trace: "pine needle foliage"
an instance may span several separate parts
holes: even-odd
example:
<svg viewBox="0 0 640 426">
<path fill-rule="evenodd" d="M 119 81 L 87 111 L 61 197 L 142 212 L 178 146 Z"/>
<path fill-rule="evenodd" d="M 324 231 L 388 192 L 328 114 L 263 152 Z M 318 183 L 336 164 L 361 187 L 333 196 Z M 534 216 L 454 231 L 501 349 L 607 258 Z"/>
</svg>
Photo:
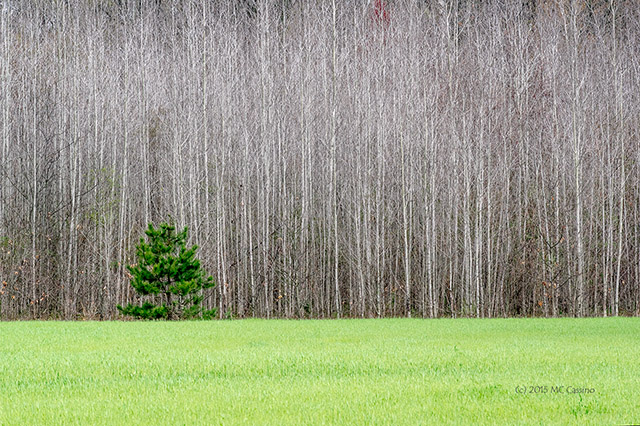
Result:
<svg viewBox="0 0 640 426">
<path fill-rule="evenodd" d="M 160 296 L 153 299 L 161 301 L 159 305 L 147 300 L 140 305 L 129 304 L 125 307 L 117 305 L 119 312 L 124 315 L 142 319 L 166 319 L 170 320 L 200 318 L 209 319 L 215 317 L 215 309 L 205 310 L 201 307 L 203 299 L 202 290 L 213 287 L 215 283 L 212 276 L 207 276 L 196 256 L 198 246 L 194 245 L 188 248 L 186 243 L 188 230 L 186 226 L 181 232 L 176 232 L 175 226 L 165 222 L 156 228 L 150 223 L 145 233 L 148 239 L 142 238 L 136 248 L 138 263 L 126 266 L 132 277 L 131 284 L 140 296 Z"/>
</svg>

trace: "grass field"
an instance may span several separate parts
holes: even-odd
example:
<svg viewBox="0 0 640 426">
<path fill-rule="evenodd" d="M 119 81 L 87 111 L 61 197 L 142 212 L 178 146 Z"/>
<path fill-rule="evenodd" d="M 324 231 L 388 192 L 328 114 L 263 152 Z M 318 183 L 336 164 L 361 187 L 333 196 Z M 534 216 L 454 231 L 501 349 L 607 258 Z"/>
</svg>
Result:
<svg viewBox="0 0 640 426">
<path fill-rule="evenodd" d="M 309 321 L 253 320 L 201 322 L 22 322 L 0 323 L 0 425 L 51 424 L 393 424 L 453 423 L 458 424 L 640 424 L 640 318 L 608 318 L 604 319 L 552 319 L 426 320 L 408 319 Z"/>
</svg>

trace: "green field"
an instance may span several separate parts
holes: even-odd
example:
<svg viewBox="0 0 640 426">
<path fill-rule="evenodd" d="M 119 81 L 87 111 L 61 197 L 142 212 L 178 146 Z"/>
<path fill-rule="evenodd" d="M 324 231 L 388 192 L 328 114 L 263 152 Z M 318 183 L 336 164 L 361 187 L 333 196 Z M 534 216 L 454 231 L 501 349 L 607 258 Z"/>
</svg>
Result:
<svg viewBox="0 0 640 426">
<path fill-rule="evenodd" d="M 423 320 L 411 319 L 298 321 L 254 320 L 199 322 L 0 322 L 0 425 L 51 424 L 341 424 L 617 424 L 640 423 L 640 318 L 608 318 L 604 319 L 459 319 Z"/>
</svg>

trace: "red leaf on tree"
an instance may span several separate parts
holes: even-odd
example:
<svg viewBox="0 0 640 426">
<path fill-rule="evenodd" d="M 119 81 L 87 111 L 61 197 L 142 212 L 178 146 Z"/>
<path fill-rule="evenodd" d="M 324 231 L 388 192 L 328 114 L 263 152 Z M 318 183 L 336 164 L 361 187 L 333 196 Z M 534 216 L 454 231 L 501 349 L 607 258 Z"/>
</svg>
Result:
<svg viewBox="0 0 640 426">
<path fill-rule="evenodd" d="M 373 12 L 372 20 L 378 24 L 387 27 L 390 21 L 390 17 L 387 4 L 384 0 L 375 0 Z"/>
</svg>

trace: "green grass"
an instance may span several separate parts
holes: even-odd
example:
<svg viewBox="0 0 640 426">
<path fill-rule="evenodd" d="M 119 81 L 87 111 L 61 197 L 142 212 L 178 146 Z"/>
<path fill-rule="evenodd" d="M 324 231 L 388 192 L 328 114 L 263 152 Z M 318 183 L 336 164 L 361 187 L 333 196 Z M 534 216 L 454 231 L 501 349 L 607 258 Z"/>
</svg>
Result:
<svg viewBox="0 0 640 426">
<path fill-rule="evenodd" d="M 204 322 L 26 322 L 0 323 L 0 425 L 50 424 L 274 424 L 598 424 L 640 424 L 640 318 L 609 318 L 605 319 L 570 319 L 412 320 L 406 319 L 311 321 L 252 320 Z M 594 389 L 590 394 L 552 392 L 551 385 Z M 517 394 L 516 386 L 547 386 L 547 393 Z"/>
</svg>

